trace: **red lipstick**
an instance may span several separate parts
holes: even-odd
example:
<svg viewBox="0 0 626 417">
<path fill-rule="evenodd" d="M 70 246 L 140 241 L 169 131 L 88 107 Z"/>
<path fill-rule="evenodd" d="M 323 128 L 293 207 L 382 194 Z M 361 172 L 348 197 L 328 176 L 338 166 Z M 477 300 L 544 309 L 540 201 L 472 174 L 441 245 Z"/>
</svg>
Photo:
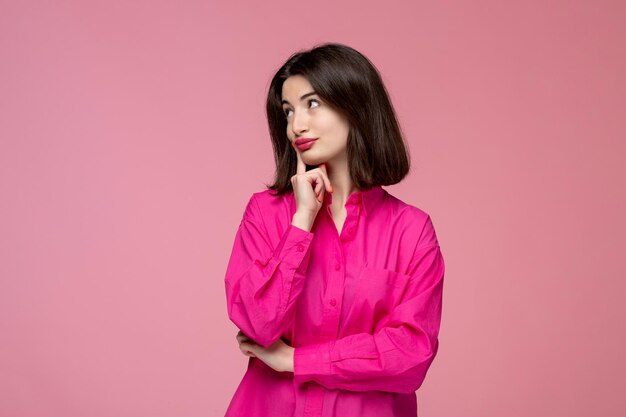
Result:
<svg viewBox="0 0 626 417">
<path fill-rule="evenodd" d="M 315 138 L 300 138 L 295 141 L 295 145 L 301 150 L 305 150 L 310 148 L 313 144 L 315 140 L 318 140 Z"/>
</svg>

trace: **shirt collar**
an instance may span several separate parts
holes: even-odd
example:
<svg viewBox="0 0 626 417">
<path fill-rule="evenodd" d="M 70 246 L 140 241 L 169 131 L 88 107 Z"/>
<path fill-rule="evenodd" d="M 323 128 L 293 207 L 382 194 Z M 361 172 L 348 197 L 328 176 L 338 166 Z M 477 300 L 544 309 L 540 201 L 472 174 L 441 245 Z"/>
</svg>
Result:
<svg viewBox="0 0 626 417">
<path fill-rule="evenodd" d="M 351 193 L 346 202 L 346 206 L 353 205 L 362 205 L 366 215 L 370 215 L 373 211 L 381 202 L 385 196 L 386 192 L 379 184 L 366 189 L 364 189 Z M 323 205 L 330 205 L 332 202 L 332 193 L 325 191 L 325 195 Z"/>
</svg>

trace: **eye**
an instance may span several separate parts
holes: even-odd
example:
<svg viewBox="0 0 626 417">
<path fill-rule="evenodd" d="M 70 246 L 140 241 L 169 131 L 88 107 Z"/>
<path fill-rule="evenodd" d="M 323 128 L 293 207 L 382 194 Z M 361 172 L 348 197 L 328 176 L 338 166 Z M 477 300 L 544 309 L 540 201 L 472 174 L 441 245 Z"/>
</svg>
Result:
<svg viewBox="0 0 626 417">
<path fill-rule="evenodd" d="M 307 101 L 310 107 L 311 107 L 311 103 L 314 102 L 317 104 L 314 108 L 317 107 L 319 107 L 320 103 L 319 100 L 315 99 L 310 99 Z M 289 116 L 290 109 L 283 109 L 283 112 L 286 118 L 290 117 Z"/>
</svg>

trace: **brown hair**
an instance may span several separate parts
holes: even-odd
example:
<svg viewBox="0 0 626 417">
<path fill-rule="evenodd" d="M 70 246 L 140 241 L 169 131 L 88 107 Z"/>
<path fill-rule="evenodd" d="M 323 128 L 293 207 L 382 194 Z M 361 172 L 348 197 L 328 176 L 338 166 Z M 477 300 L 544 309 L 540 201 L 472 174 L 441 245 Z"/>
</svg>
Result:
<svg viewBox="0 0 626 417">
<path fill-rule="evenodd" d="M 363 54 L 348 46 L 337 43 L 325 43 L 308 50 L 294 53 L 275 74 L 270 84 L 266 104 L 266 111 L 276 166 L 274 183 L 266 186 L 280 195 L 292 190 L 291 177 L 296 174 L 297 162 L 295 151 L 289 142 L 286 131 L 287 123 L 281 101 L 283 83 L 289 76 L 303 75 L 322 99 L 335 110 L 347 118 L 350 128 L 347 143 L 347 159 L 351 178 L 357 189 L 367 189 L 375 185 L 389 185 L 398 183 L 409 173 L 410 159 L 396 115 L 387 91 L 375 66 Z"/>
</svg>

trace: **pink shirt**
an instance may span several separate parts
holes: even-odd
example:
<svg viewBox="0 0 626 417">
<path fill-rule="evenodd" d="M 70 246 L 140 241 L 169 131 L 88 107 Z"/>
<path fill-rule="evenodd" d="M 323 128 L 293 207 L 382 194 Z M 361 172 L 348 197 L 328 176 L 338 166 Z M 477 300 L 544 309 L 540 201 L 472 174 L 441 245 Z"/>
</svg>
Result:
<svg viewBox="0 0 626 417">
<path fill-rule="evenodd" d="M 310 232 L 290 225 L 297 206 L 293 193 L 272 197 L 270 189 L 254 193 L 248 202 L 236 235 L 225 278 L 228 317 L 242 332 L 260 345 L 267 347 L 280 338 L 294 348 L 294 372 L 277 372 L 257 358 L 249 357 L 247 370 L 228 407 L 226 417 L 340 416 L 381 417 L 417 416 L 417 390 L 421 385 L 438 350 L 438 336 L 441 319 L 444 261 L 430 216 L 425 212 L 396 198 L 378 185 L 370 189 L 352 193 L 346 202 L 347 218 L 339 235 L 330 211 L 332 193 L 326 192 L 323 205 Z"/>
</svg>

